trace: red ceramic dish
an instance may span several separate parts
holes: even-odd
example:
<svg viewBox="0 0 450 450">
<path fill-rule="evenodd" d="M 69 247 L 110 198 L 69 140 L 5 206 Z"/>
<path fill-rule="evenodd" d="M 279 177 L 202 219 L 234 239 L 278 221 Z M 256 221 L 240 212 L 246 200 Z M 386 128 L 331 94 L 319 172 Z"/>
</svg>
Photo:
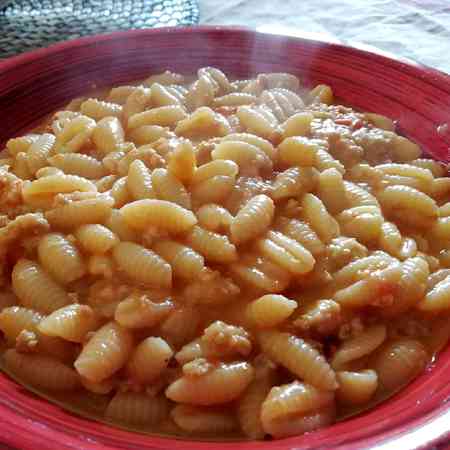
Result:
<svg viewBox="0 0 450 450">
<path fill-rule="evenodd" d="M 166 69 L 188 74 L 205 65 L 215 66 L 240 78 L 266 71 L 286 71 L 299 76 L 308 84 L 327 83 L 339 98 L 357 108 L 384 114 L 398 121 L 401 132 L 417 142 L 435 158 L 449 161 L 450 134 L 438 133 L 437 127 L 450 121 L 450 76 L 411 63 L 393 60 L 381 55 L 339 45 L 259 33 L 231 28 L 207 28 L 169 29 L 134 31 L 87 38 L 65 43 L 0 62 L 0 143 L 29 127 L 70 99 L 97 87 L 123 83 Z M 411 450 L 428 447 L 450 439 L 450 408 L 446 403 L 450 396 L 450 347 L 448 347 L 419 378 L 398 394 L 374 409 L 322 430 L 298 437 L 270 442 L 243 442 L 221 443 L 186 441 L 136 434 L 75 416 L 31 394 L 7 377 L 0 374 L 0 442 L 25 450 L 101 449 L 204 450 L 269 450 L 334 448 L 339 449 L 357 449 L 366 448 Z"/>
</svg>

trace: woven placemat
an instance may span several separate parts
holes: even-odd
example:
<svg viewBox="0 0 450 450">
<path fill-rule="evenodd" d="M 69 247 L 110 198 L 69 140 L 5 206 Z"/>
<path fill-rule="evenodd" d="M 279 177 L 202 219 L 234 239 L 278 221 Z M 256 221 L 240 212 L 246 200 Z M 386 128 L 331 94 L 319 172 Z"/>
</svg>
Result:
<svg viewBox="0 0 450 450">
<path fill-rule="evenodd" d="M 44 47 L 56 42 L 88 35 L 104 33 L 120 30 L 167 26 L 192 25 L 198 23 L 199 17 L 199 12 L 197 0 L 10 0 L 5 8 L 1 7 L 0 1 L 0 58 L 4 58 L 37 48 Z"/>
</svg>

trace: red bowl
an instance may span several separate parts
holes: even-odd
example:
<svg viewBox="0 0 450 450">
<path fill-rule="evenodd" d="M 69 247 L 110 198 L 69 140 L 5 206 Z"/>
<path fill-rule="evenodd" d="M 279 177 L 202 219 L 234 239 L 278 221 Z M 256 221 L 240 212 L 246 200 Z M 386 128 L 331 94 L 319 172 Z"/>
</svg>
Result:
<svg viewBox="0 0 450 450">
<path fill-rule="evenodd" d="M 265 71 L 285 71 L 297 75 L 308 85 L 323 83 L 331 85 L 337 97 L 357 108 L 377 112 L 397 120 L 401 132 L 422 145 L 425 151 L 437 159 L 450 160 L 450 137 L 436 129 L 450 120 L 450 77 L 437 71 L 408 62 L 391 59 L 383 55 L 335 44 L 259 33 L 235 28 L 201 27 L 134 31 L 84 38 L 60 44 L 0 62 L 0 143 L 29 127 L 73 97 L 97 87 L 129 82 L 166 69 L 192 74 L 201 66 L 215 66 L 241 79 Z M 384 448 L 415 449 L 429 447 L 450 438 L 450 408 L 446 403 L 450 396 L 450 346 L 434 360 L 428 370 L 401 392 L 377 407 L 348 420 L 303 436 L 269 442 L 213 443 L 177 440 L 132 433 L 78 417 L 28 392 L 6 376 L 0 375 L 0 441 L 24 450 L 101 449 L 206 450 L 269 450 L 334 448 L 339 449 Z"/>
</svg>

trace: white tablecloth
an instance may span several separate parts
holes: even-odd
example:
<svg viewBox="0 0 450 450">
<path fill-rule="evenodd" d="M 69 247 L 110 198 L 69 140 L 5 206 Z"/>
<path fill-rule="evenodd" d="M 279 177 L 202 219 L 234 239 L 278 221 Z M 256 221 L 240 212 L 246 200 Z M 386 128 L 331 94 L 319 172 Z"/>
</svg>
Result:
<svg viewBox="0 0 450 450">
<path fill-rule="evenodd" d="M 408 58 L 450 73 L 450 0 L 199 0 L 201 11 L 200 24 L 235 25 L 247 26 L 266 31 L 280 32 L 287 34 L 298 34 L 305 33 L 312 37 L 318 35 L 350 44 L 358 43 L 373 46 L 396 55 Z"/>
</svg>

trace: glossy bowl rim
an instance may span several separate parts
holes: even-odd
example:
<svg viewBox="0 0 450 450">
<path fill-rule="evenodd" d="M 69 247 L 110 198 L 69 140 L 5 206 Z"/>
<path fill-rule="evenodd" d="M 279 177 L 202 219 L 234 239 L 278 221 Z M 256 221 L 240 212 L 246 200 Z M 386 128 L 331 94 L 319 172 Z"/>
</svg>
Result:
<svg viewBox="0 0 450 450">
<path fill-rule="evenodd" d="M 450 75 L 415 61 L 355 42 L 350 44 L 336 42 L 327 40 L 326 36 L 322 39 L 257 31 L 243 26 L 193 26 L 189 27 L 164 27 L 152 29 L 129 30 L 83 37 L 53 44 L 48 47 L 34 50 L 0 61 L 0 76 L 7 72 L 14 71 L 36 60 L 43 60 L 50 55 L 63 53 L 70 49 L 99 42 L 114 41 L 147 35 L 191 34 L 217 32 L 236 32 L 250 35 L 289 39 L 317 45 L 325 45 L 331 49 L 341 49 L 358 56 L 375 59 L 384 64 L 399 68 L 406 67 L 417 77 L 450 95 Z M 339 444 L 333 448 L 340 449 L 374 448 L 389 450 L 395 445 L 405 444 L 404 450 L 427 449 L 446 440 L 450 441 L 450 428 L 437 430 L 434 425 L 439 422 L 447 423 L 450 419 L 450 406 L 444 403 L 440 406 L 435 408 L 420 417 L 413 418 L 407 424 L 408 431 L 400 424 L 380 433 L 386 439 L 371 443 L 372 439 L 363 437 L 344 445 Z M 51 429 L 38 436 L 26 426 L 27 419 L 17 415 L 5 421 L 0 414 L 0 434 L 7 445 L 19 445 L 22 450 L 35 450 L 37 441 L 43 444 L 48 441 L 47 433 L 53 434 Z M 198 444 L 198 448 L 204 450 L 212 447 L 222 450 L 232 450 L 234 446 L 240 450 L 257 448 L 258 441 L 242 441 L 230 443 L 210 441 L 206 442 L 156 437 L 150 435 L 148 439 L 161 440 L 173 443 L 173 449 L 182 450 L 185 444 Z M 91 449 L 112 449 L 117 448 L 98 442 L 86 442 L 81 435 L 75 439 L 71 433 L 66 448 Z M 274 447 L 278 449 L 292 447 L 292 437 L 287 447 L 282 447 L 282 441 L 273 441 Z M 0 413 L 4 410 L 12 411 L 0 396 Z M 421 431 L 422 435 L 412 442 L 408 435 L 412 435 L 417 431 Z M 19 435 L 11 429 L 17 425 L 23 435 Z M 450 347 L 447 345 L 446 358 L 450 361 Z M 428 439 L 423 436 L 428 431 L 432 434 Z M 157 441 L 152 448 L 159 449 Z M 67 436 L 58 432 L 59 437 Z"/>
<path fill-rule="evenodd" d="M 332 48 L 342 48 L 361 55 L 369 55 L 389 63 L 408 66 L 417 72 L 421 72 L 421 78 L 432 84 L 437 84 L 440 80 L 449 84 L 447 91 L 450 93 L 450 75 L 440 70 L 406 57 L 396 55 L 390 52 L 356 41 L 345 43 L 329 40 L 325 35 L 322 40 L 317 37 L 312 38 L 307 35 L 303 37 L 300 32 L 295 35 L 274 33 L 259 31 L 250 27 L 227 25 L 193 25 L 195 26 L 164 27 L 145 29 L 132 29 L 85 36 L 55 43 L 43 48 L 34 49 L 17 55 L 0 60 L 0 73 L 14 69 L 21 65 L 26 64 L 54 53 L 59 53 L 74 47 L 78 47 L 95 42 L 99 42 L 115 40 L 122 38 L 139 37 L 139 35 L 164 34 L 174 34 L 206 33 L 215 31 L 244 33 L 254 35 L 261 35 L 269 37 L 284 37 L 291 40 L 307 41 L 313 44 L 322 44 Z"/>
</svg>

